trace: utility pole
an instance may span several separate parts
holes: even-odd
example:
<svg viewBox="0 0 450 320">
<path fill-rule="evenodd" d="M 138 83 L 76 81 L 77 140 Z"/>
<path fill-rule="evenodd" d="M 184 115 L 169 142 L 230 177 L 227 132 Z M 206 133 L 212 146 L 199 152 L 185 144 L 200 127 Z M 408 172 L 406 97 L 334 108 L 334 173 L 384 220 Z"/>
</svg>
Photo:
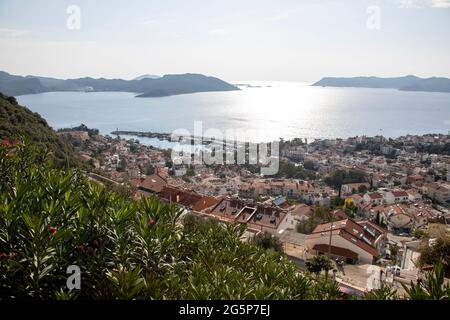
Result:
<svg viewBox="0 0 450 320">
<path fill-rule="evenodd" d="M 330 235 L 329 240 L 328 255 L 331 260 L 331 250 L 332 238 L 333 226 L 333 222 L 331 222 L 330 227 Z"/>
</svg>

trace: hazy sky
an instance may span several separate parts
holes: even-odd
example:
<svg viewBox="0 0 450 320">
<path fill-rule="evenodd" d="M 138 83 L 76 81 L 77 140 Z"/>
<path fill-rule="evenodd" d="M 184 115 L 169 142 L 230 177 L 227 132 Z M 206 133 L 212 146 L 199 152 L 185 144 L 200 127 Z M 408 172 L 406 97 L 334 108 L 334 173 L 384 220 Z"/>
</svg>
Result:
<svg viewBox="0 0 450 320">
<path fill-rule="evenodd" d="M 145 73 L 158 74 L 194 72 L 217 76 L 226 80 L 278 80 L 313 81 L 325 76 L 354 76 L 361 75 L 394 76 L 410 74 L 421 76 L 450 76 L 450 0 L 313 0 L 309 1 L 295 0 L 136 0 L 121 1 L 81 0 L 60 1 L 0 0 L 0 70 L 23 75 L 32 74 L 68 78 L 86 76 L 131 78 Z M 77 17 L 66 12 L 70 4 L 80 7 L 80 29 L 68 29 L 67 19 Z M 76 20 L 70 19 L 69 24 L 76 27 Z"/>
</svg>

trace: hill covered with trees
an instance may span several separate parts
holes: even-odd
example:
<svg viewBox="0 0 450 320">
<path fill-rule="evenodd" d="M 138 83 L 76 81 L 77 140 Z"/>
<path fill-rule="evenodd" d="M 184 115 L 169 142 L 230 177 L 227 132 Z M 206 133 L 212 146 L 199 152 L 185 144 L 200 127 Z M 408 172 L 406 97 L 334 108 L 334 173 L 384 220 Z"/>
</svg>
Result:
<svg viewBox="0 0 450 320">
<path fill-rule="evenodd" d="M 31 111 L 27 108 L 19 105 L 14 97 L 8 97 L 0 92 L 0 140 L 4 144 L 11 144 L 26 139 L 31 143 L 52 152 L 52 158 L 58 166 L 67 165 L 72 165 L 76 163 L 72 146 L 57 135 L 55 132 L 39 114 Z"/>
<path fill-rule="evenodd" d="M 66 80 L 46 77 L 34 76 L 28 76 L 24 77 L 10 74 L 0 70 L 0 91 L 13 96 L 57 91 L 86 91 L 90 92 L 105 91 L 133 92 L 139 94 L 138 97 L 158 97 L 199 92 L 226 91 L 240 90 L 239 88 L 218 78 L 199 74 L 194 74 L 190 73 L 184 74 L 165 75 L 162 77 L 152 77 L 144 76 L 133 80 L 113 79 L 96 79 L 88 77 Z"/>
</svg>

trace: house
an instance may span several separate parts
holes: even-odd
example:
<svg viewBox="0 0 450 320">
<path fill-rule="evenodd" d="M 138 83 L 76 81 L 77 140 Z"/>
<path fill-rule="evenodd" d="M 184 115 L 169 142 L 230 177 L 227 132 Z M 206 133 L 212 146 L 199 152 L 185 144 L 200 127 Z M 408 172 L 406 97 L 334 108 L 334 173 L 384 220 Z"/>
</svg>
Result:
<svg viewBox="0 0 450 320">
<path fill-rule="evenodd" d="M 162 188 L 163 189 L 159 192 L 158 197 L 164 201 L 177 205 L 186 209 L 189 211 L 193 210 L 193 209 L 203 197 L 199 194 L 187 191 L 167 185 Z"/>
<path fill-rule="evenodd" d="M 424 186 L 424 191 L 426 195 L 432 199 L 437 201 L 443 204 L 449 202 L 450 202 L 450 185 L 445 183 L 446 184 L 442 183 L 433 182 Z"/>
<path fill-rule="evenodd" d="M 413 216 L 408 212 L 408 206 L 404 204 L 392 204 L 390 205 L 381 205 L 374 207 L 370 210 L 372 218 L 376 220 L 379 216 L 380 221 L 386 224 L 389 230 L 398 229 L 412 229 L 414 222 Z"/>
<path fill-rule="evenodd" d="M 75 141 L 79 142 L 83 142 L 87 140 L 89 140 L 89 136 L 88 132 L 84 131 L 63 131 L 56 133 L 60 136 L 69 137 Z"/>
<path fill-rule="evenodd" d="M 424 176 L 416 174 L 415 175 L 411 175 L 407 177 L 407 183 L 410 184 L 415 184 L 424 182 L 425 180 Z"/>
<path fill-rule="evenodd" d="M 148 176 L 144 176 L 137 178 L 131 179 L 130 183 L 134 186 L 139 190 L 149 193 L 157 193 L 161 192 L 164 187 L 168 185 L 167 180 L 164 178 L 158 173 Z"/>
<path fill-rule="evenodd" d="M 354 194 L 349 197 L 348 198 L 352 199 L 355 204 L 358 205 L 362 203 L 363 201 L 363 196 L 362 196 L 358 194 Z"/>
<path fill-rule="evenodd" d="M 407 192 L 409 201 L 414 202 L 422 200 L 422 196 L 417 190 L 413 189 L 410 189 L 405 191 Z"/>
<path fill-rule="evenodd" d="M 305 246 L 311 251 L 318 254 L 325 254 L 330 252 L 333 258 L 343 259 L 348 263 L 352 264 L 356 263 L 373 264 L 378 258 L 380 254 L 377 248 L 377 242 L 383 240 L 383 235 L 377 238 L 375 234 L 368 231 L 364 226 L 359 224 L 351 219 L 347 219 L 339 221 L 333 222 L 318 225 L 310 235 L 306 239 Z"/>
<path fill-rule="evenodd" d="M 340 220 L 344 220 L 348 218 L 347 214 L 344 210 L 340 209 L 339 209 L 332 211 L 331 214 L 335 219 Z"/>
<path fill-rule="evenodd" d="M 197 213 L 201 213 L 205 212 L 209 209 L 217 205 L 220 200 L 216 198 L 208 196 L 202 196 L 194 205 L 192 209 L 193 211 Z"/>
<path fill-rule="evenodd" d="M 370 189 L 370 184 L 368 183 L 352 183 L 348 184 L 343 184 L 341 187 L 341 193 L 345 195 L 346 194 L 351 194 L 359 192 L 362 189 L 366 190 L 361 192 L 362 193 Z"/>
<path fill-rule="evenodd" d="M 291 229 L 295 229 L 296 225 L 300 222 L 309 219 L 314 212 L 313 207 L 309 206 L 305 204 L 297 204 L 299 205 L 295 205 L 288 209 L 288 211 L 281 224 L 279 228 L 280 230 Z"/>
<path fill-rule="evenodd" d="M 395 190 L 393 191 L 388 191 L 384 193 L 384 199 L 386 204 L 391 204 L 405 202 L 409 201 L 409 196 L 407 192 L 403 190 Z"/>
<path fill-rule="evenodd" d="M 363 199 L 364 202 L 369 203 L 373 205 L 379 205 L 383 203 L 383 196 L 378 192 L 371 192 L 373 193 L 368 193 L 364 194 Z"/>
<path fill-rule="evenodd" d="M 219 220 L 232 223 L 245 224 L 247 225 L 248 229 L 262 232 L 266 231 L 274 235 L 284 228 L 284 223 L 287 212 L 276 207 L 268 206 L 261 204 L 256 204 L 252 202 L 245 202 L 239 199 L 228 198 L 224 198 L 209 210 L 208 214 L 213 217 Z"/>
<path fill-rule="evenodd" d="M 374 243 L 374 246 L 380 251 L 378 252 L 383 252 L 385 248 L 386 242 L 388 240 L 387 235 L 387 230 L 376 224 L 368 220 L 360 220 L 356 222 L 360 225 L 376 239 Z"/>
</svg>

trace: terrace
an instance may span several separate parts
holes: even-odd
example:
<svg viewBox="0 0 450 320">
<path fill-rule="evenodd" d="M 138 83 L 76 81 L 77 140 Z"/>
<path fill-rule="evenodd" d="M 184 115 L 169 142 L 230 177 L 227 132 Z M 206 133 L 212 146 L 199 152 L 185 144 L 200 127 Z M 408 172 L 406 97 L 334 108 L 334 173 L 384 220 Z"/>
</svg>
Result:
<svg viewBox="0 0 450 320">
<path fill-rule="evenodd" d="M 252 218 L 256 211 L 256 208 L 245 206 L 239 213 L 237 217 L 236 216 L 236 221 L 242 223 L 247 223 Z"/>
<path fill-rule="evenodd" d="M 210 214 L 211 214 L 218 218 L 218 219 L 231 221 L 235 221 L 241 208 L 243 208 L 243 207 L 242 203 L 236 200 L 223 199 L 223 200 L 218 203 L 211 211 Z"/>
</svg>

